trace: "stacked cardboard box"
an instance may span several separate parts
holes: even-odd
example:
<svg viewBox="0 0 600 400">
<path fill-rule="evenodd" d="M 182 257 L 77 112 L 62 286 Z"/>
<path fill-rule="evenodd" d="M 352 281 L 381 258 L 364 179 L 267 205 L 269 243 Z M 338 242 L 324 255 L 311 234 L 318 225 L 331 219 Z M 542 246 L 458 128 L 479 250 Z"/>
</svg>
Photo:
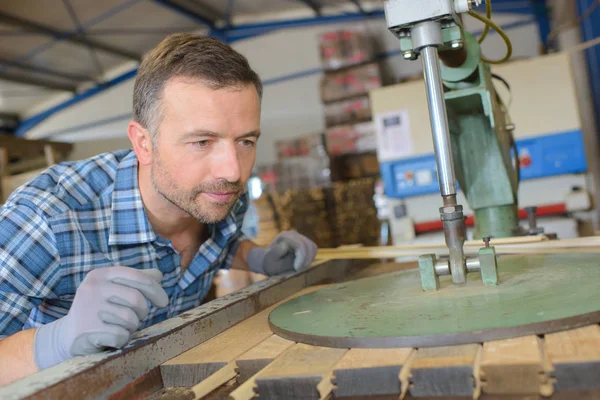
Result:
<svg viewBox="0 0 600 400">
<path fill-rule="evenodd" d="M 343 182 L 336 182 L 331 188 L 334 206 L 331 212 L 330 218 L 333 222 L 335 229 L 335 240 L 337 246 L 348 244 L 378 245 L 380 241 L 380 223 L 374 201 L 374 193 L 376 180 L 373 178 L 366 178 Z"/>
<path fill-rule="evenodd" d="M 346 163 L 337 159 L 350 154 L 355 154 L 373 153 L 376 147 L 376 136 L 374 126 L 371 120 L 371 110 L 368 93 L 382 85 L 379 65 L 373 61 L 375 57 L 371 40 L 363 29 L 347 29 L 323 34 L 320 38 L 321 60 L 325 73 L 321 82 L 321 97 L 324 104 L 325 114 L 327 150 L 331 159 L 331 165 L 339 166 Z M 342 171 L 335 171 L 332 166 L 332 176 L 334 180 L 349 175 Z"/>
<path fill-rule="evenodd" d="M 372 59 L 374 56 L 369 38 L 365 31 L 360 29 L 344 29 L 340 30 L 328 32 L 321 35 L 319 39 L 319 44 L 322 63 L 323 67 L 328 70 L 335 70 L 341 68 L 366 62 Z"/>
<path fill-rule="evenodd" d="M 334 234 L 329 218 L 329 208 L 327 194 L 325 188 L 314 188 L 312 189 L 294 189 L 281 192 L 271 193 L 271 196 L 275 211 L 278 217 L 279 227 L 282 231 L 294 229 L 311 239 L 321 248 L 335 247 Z"/>
<path fill-rule="evenodd" d="M 321 248 L 336 247 L 345 244 L 351 244 L 362 243 L 366 245 L 378 245 L 380 236 L 380 226 L 373 197 L 375 181 L 372 177 L 345 182 L 336 182 L 330 187 L 323 187 L 308 189 L 293 189 L 265 194 L 263 202 L 258 206 L 261 222 L 259 229 L 259 242 L 268 244 L 278 232 L 294 229 L 313 240 Z M 277 225 L 272 228 L 273 215 Z"/>
</svg>

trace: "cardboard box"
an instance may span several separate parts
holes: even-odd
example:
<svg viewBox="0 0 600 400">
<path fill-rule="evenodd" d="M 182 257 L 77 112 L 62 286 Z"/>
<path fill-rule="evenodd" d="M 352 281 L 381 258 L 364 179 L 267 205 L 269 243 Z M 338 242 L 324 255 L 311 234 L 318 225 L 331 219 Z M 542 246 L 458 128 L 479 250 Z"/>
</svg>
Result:
<svg viewBox="0 0 600 400">
<path fill-rule="evenodd" d="M 321 79 L 321 93 L 322 101 L 326 103 L 362 96 L 368 95 L 369 91 L 373 90 L 382 86 L 380 70 L 378 63 L 372 63 L 361 66 L 333 73 L 327 74 Z"/>
<path fill-rule="evenodd" d="M 361 124 L 335 126 L 327 130 L 327 150 L 330 156 L 334 155 L 360 153 L 361 152 L 375 150 L 377 144 L 376 140 L 375 125 L 371 122 L 359 123 Z"/>
<path fill-rule="evenodd" d="M 329 127 L 336 125 L 349 124 L 367 121 L 371 119 L 371 111 L 370 100 L 368 96 L 326 104 L 324 108 L 326 122 L 326 126 Z"/>
<path fill-rule="evenodd" d="M 319 36 L 319 44 L 322 67 L 327 70 L 333 70 L 367 62 L 373 59 L 374 53 L 372 43 L 365 30 L 361 28 L 353 28 L 327 32 Z"/>
</svg>

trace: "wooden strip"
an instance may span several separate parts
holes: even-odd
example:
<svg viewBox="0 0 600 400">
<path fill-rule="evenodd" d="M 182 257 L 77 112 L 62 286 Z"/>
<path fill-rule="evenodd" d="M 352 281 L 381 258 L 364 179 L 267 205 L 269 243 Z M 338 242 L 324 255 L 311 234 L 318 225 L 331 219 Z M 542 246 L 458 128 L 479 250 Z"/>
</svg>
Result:
<svg viewBox="0 0 600 400">
<path fill-rule="evenodd" d="M 237 375 L 235 362 L 230 362 L 224 367 L 220 369 L 206 379 L 191 388 L 191 392 L 194 394 L 194 399 L 199 399 L 207 395 L 226 383 L 235 378 Z"/>
<path fill-rule="evenodd" d="M 555 388 L 559 391 L 600 389 L 600 326 L 592 325 L 587 327 L 561 332 L 546 335 L 544 340 L 549 360 L 552 364 L 554 369 L 553 375 L 556 379 Z"/>
<path fill-rule="evenodd" d="M 553 388 L 543 353 L 543 342 L 536 336 L 526 336 L 505 340 L 488 342 L 484 343 L 480 369 L 480 374 L 482 382 L 482 389 L 485 394 L 537 394 L 545 396 L 552 396 Z"/>
<path fill-rule="evenodd" d="M 412 349 L 408 357 L 400 371 L 398 376 L 400 383 L 401 387 L 401 391 L 400 400 L 404 399 L 407 395 L 410 384 L 410 370 L 417 353 L 417 349 Z"/>
<path fill-rule="evenodd" d="M 467 345 L 427 348 L 418 349 L 410 369 L 411 380 L 410 392 L 413 397 L 439 396 L 473 396 L 474 388 L 473 370 L 480 347 L 478 344 Z"/>
<path fill-rule="evenodd" d="M 399 349 L 350 349 L 335 366 L 333 372 L 335 388 L 334 393 L 336 397 L 401 394 L 399 375 L 401 369 L 412 351 L 409 347 Z"/>
<path fill-rule="evenodd" d="M 236 363 L 238 368 L 238 382 L 243 383 L 258 372 L 265 367 L 286 350 L 294 344 L 294 342 L 284 339 L 276 335 L 273 335 L 236 359 Z"/>
<path fill-rule="evenodd" d="M 175 317 L 135 333 L 125 349 L 117 354 L 110 352 L 98 354 L 92 358 L 82 357 L 29 376 L 13 384 L 0 388 L 0 399 L 20 398 L 37 399 L 55 398 L 59 399 L 76 398 L 82 400 L 100 398 L 110 393 L 117 393 L 129 383 L 170 359 L 211 338 L 264 309 L 309 285 L 326 282 L 337 282 L 351 277 L 353 273 L 363 268 L 367 263 L 352 261 L 336 261 L 293 274 L 272 277 L 236 292 L 215 300 Z"/>
<path fill-rule="evenodd" d="M 234 400 L 249 400 L 257 396 L 257 394 L 255 390 L 256 386 L 255 378 L 251 377 L 230 394 L 230 398 Z"/>
<path fill-rule="evenodd" d="M 320 289 L 325 286 L 313 286 L 300 291 L 280 302 L 241 322 L 233 327 L 211 339 L 185 352 L 161 365 L 161 371 L 165 387 L 190 387 L 200 382 L 266 339 L 272 335 L 268 322 L 269 313 L 280 304 L 292 298 Z"/>
<path fill-rule="evenodd" d="M 497 254 L 569 254 L 574 252 L 585 253 L 600 253 L 600 237 L 588 237 L 584 238 L 557 240 L 550 241 L 537 239 L 533 242 L 503 243 L 494 243 Z M 342 259 L 372 259 L 406 257 L 415 257 L 425 253 L 446 254 L 448 249 L 442 244 L 430 245 L 386 246 L 339 249 L 320 249 L 317 254 L 317 259 L 325 260 Z M 464 250 L 466 255 L 476 255 L 482 244 L 473 245 L 465 245 Z"/>
<path fill-rule="evenodd" d="M 297 344 L 270 364 L 255 377 L 258 393 L 261 398 L 290 398 L 317 399 L 321 397 L 318 391 L 317 386 L 348 350 L 343 349 L 319 347 L 302 344 Z"/>
</svg>

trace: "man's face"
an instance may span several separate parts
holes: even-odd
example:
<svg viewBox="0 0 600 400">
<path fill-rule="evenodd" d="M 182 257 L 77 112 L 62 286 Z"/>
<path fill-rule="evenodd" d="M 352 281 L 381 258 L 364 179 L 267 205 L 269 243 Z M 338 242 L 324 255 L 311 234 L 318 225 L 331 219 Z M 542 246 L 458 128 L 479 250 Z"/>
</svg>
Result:
<svg viewBox="0 0 600 400">
<path fill-rule="evenodd" d="M 164 198 L 202 223 L 214 223 L 224 220 L 244 190 L 255 161 L 256 144 L 260 130 L 260 101 L 255 87 L 250 85 L 239 88 L 227 88 L 214 90 L 203 84 L 201 80 L 175 78 L 169 81 L 165 86 L 162 101 L 162 118 L 153 145 L 151 172 L 153 186 Z"/>
</svg>

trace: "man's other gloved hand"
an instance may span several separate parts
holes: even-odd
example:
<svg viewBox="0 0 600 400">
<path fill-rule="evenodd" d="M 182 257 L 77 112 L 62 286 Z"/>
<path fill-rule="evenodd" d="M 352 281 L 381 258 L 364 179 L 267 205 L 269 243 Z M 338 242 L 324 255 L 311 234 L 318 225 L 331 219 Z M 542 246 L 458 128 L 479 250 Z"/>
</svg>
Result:
<svg viewBox="0 0 600 400">
<path fill-rule="evenodd" d="M 248 255 L 248 264 L 252 272 L 264 274 L 268 276 L 289 272 L 307 269 L 311 264 L 316 256 L 317 250 L 316 244 L 306 237 L 295 231 L 286 231 L 279 234 L 267 248 L 257 247 L 251 249 Z"/>
<path fill-rule="evenodd" d="M 37 329 L 34 342 L 34 357 L 37 367 L 41 370 L 76 356 L 97 353 L 109 348 L 121 348 L 129 341 L 131 334 L 137 330 L 140 323 L 149 313 L 148 300 L 157 307 L 166 307 L 169 302 L 168 296 L 160 284 L 162 273 L 159 269 L 142 270 L 126 267 L 107 267 L 93 270 L 88 273 L 77 290 L 73 303 L 67 315 L 51 323 L 42 326 Z"/>
</svg>

